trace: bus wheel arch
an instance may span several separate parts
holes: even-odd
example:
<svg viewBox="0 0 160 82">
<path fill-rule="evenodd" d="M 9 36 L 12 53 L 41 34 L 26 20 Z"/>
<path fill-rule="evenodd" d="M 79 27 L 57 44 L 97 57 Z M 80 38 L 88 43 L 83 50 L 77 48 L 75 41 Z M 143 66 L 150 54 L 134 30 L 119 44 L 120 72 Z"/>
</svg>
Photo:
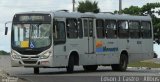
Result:
<svg viewBox="0 0 160 82">
<path fill-rule="evenodd" d="M 128 58 L 128 53 L 125 49 L 124 51 L 122 51 L 119 58 L 120 58 L 119 63 L 120 64 L 113 64 L 111 65 L 112 69 L 112 70 L 117 71 L 126 71 L 128 63 L 129 57 Z"/>
<path fill-rule="evenodd" d="M 78 52 L 74 51 L 72 51 L 69 56 L 68 62 L 67 71 L 68 72 L 70 73 L 74 71 L 74 65 L 79 65 L 79 56 Z"/>
</svg>

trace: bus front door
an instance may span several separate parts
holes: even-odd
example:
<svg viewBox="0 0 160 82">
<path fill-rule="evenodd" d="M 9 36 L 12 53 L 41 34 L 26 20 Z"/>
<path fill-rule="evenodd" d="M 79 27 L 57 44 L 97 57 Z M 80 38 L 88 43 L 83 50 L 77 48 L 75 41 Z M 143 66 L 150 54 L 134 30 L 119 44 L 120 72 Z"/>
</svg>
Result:
<svg viewBox="0 0 160 82">
<path fill-rule="evenodd" d="M 84 18 L 83 21 L 84 32 L 84 36 L 85 42 L 84 41 L 85 45 L 85 53 L 89 54 L 93 54 L 94 52 L 94 40 L 93 35 L 94 37 L 93 26 L 94 22 L 93 19 L 89 18 Z"/>
</svg>

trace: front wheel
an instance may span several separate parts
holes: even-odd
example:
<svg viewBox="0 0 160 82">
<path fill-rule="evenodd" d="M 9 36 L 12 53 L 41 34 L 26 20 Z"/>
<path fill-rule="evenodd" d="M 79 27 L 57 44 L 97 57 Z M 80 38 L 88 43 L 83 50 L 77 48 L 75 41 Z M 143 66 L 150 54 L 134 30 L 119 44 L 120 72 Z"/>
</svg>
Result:
<svg viewBox="0 0 160 82">
<path fill-rule="evenodd" d="M 111 65 L 113 71 L 126 71 L 128 63 L 128 59 L 127 55 L 123 54 L 121 54 L 120 61 L 120 63 L 119 64 L 115 64 Z"/>
<path fill-rule="evenodd" d="M 39 74 L 39 69 L 40 68 L 36 67 L 34 69 L 34 74 Z"/>
</svg>

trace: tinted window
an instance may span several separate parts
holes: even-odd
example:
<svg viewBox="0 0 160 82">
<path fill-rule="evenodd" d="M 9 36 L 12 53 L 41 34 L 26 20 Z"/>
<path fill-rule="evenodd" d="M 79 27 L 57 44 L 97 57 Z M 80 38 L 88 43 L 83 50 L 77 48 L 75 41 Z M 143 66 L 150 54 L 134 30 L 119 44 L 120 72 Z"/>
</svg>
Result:
<svg viewBox="0 0 160 82">
<path fill-rule="evenodd" d="M 53 36 L 55 45 L 56 44 L 60 44 L 65 43 L 66 39 L 66 37 L 65 33 L 66 35 L 65 30 L 65 26 L 64 22 L 56 21 L 58 22 L 54 22 L 53 31 Z"/>
<path fill-rule="evenodd" d="M 97 20 L 96 23 L 97 36 L 97 38 L 104 38 L 104 21 L 102 20 Z"/>
<path fill-rule="evenodd" d="M 77 20 L 75 19 L 67 19 L 66 21 L 67 33 L 67 37 L 70 38 L 78 38 L 78 31 Z"/>
<path fill-rule="evenodd" d="M 86 20 L 82 21 L 84 22 L 84 36 L 88 37 L 88 21 Z"/>
<path fill-rule="evenodd" d="M 82 24 L 82 20 L 80 19 L 78 19 L 78 29 L 79 27 L 78 34 L 81 39 L 83 36 L 83 31 Z"/>
<path fill-rule="evenodd" d="M 151 36 L 151 23 L 149 22 L 141 22 L 141 28 L 142 38 L 151 38 L 152 34 Z"/>
<path fill-rule="evenodd" d="M 89 33 L 88 33 L 91 38 L 93 35 L 93 20 L 89 20 Z"/>
<path fill-rule="evenodd" d="M 129 34 L 131 38 L 140 38 L 140 23 L 136 21 L 130 21 L 129 24 Z"/>
<path fill-rule="evenodd" d="M 118 34 L 119 38 L 128 38 L 128 34 L 129 36 L 128 31 L 128 22 L 126 21 L 118 21 Z"/>
<path fill-rule="evenodd" d="M 106 20 L 105 23 L 105 34 L 106 38 L 116 38 L 117 36 L 117 30 L 116 25 L 116 21 L 112 20 Z"/>
</svg>

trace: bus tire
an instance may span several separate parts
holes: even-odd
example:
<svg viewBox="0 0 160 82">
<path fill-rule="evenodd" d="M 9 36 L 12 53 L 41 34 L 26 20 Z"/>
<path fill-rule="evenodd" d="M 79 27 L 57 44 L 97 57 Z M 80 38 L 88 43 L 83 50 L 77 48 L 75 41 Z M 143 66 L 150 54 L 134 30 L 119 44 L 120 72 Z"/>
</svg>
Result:
<svg viewBox="0 0 160 82">
<path fill-rule="evenodd" d="M 72 73 L 74 70 L 74 56 L 70 56 L 67 68 L 66 68 L 68 73 Z"/>
<path fill-rule="evenodd" d="M 96 71 L 98 67 L 98 65 L 84 65 L 83 68 L 85 71 Z"/>
<path fill-rule="evenodd" d="M 120 60 L 120 64 L 115 64 L 111 65 L 113 71 L 126 71 L 128 63 L 128 59 L 127 55 L 123 54 L 121 54 Z"/>
<path fill-rule="evenodd" d="M 39 69 L 40 68 L 36 67 L 34 69 L 34 74 L 39 74 Z"/>
</svg>

